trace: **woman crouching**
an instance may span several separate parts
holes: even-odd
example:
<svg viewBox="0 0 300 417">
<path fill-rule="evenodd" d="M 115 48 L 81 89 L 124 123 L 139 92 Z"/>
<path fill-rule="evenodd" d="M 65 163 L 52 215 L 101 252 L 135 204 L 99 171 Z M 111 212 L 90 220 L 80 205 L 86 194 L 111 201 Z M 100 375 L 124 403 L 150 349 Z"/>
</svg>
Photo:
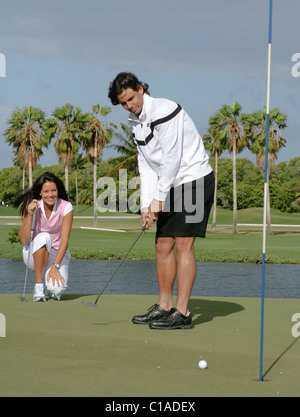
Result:
<svg viewBox="0 0 300 417">
<path fill-rule="evenodd" d="M 46 172 L 38 178 L 30 189 L 18 196 L 15 202 L 16 208 L 21 205 L 20 210 L 23 217 L 23 221 L 19 231 L 19 235 L 23 248 L 23 257 L 25 265 L 35 272 L 35 283 L 33 295 L 33 301 L 46 301 L 46 297 L 60 300 L 62 293 L 66 290 L 68 281 L 68 269 L 71 256 L 68 248 L 69 240 L 73 219 L 73 209 L 72 204 L 68 201 L 68 197 L 62 181 L 52 173 Z M 33 217 L 35 218 L 35 223 L 33 227 L 32 242 L 31 241 L 31 232 Z M 46 290 L 43 281 L 43 274 L 45 277 Z M 33 215 L 36 210 L 35 216 Z"/>
</svg>

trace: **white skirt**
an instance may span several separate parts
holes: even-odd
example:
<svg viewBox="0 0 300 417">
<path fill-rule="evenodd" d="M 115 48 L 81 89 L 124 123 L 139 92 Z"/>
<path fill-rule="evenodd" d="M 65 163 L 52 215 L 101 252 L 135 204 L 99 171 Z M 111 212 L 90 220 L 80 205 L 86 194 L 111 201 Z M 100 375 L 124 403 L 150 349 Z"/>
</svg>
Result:
<svg viewBox="0 0 300 417">
<path fill-rule="evenodd" d="M 45 284 L 48 290 L 53 294 L 60 296 L 67 288 L 69 267 L 69 264 L 71 257 L 69 250 L 67 250 L 63 259 L 60 264 L 59 272 L 63 276 L 65 284 L 58 286 L 56 281 L 54 286 L 51 279 L 47 282 L 48 275 L 57 253 L 57 250 L 51 248 L 52 243 L 52 239 L 50 234 L 46 232 L 42 232 L 33 239 L 31 246 L 30 243 L 23 246 L 23 258 L 25 265 L 29 267 L 30 270 L 34 271 L 34 261 L 33 254 L 39 249 L 44 246 L 48 249 L 49 255 L 47 263 L 44 270 L 45 274 Z"/>
</svg>

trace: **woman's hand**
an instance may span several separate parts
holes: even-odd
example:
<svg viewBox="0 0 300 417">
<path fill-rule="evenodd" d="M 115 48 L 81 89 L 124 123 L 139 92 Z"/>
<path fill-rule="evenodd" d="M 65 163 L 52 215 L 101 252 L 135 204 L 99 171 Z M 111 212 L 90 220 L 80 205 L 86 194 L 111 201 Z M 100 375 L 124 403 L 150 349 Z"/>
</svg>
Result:
<svg viewBox="0 0 300 417">
<path fill-rule="evenodd" d="M 23 245 L 25 245 L 29 243 L 31 235 L 31 230 L 33 218 L 33 214 L 34 212 L 38 207 L 38 199 L 34 199 L 28 204 L 27 211 L 24 216 L 23 221 L 18 233 L 19 235 L 20 240 Z"/>
<path fill-rule="evenodd" d="M 51 267 L 51 268 L 48 275 L 47 281 L 49 284 L 50 279 L 52 279 L 52 283 L 54 287 L 56 282 L 57 282 L 57 286 L 63 286 L 64 282 L 64 278 L 63 277 L 60 273 L 58 268 L 53 264 Z"/>
<path fill-rule="evenodd" d="M 38 201 L 37 199 L 33 199 L 29 204 L 27 209 L 28 213 L 29 214 L 33 215 L 34 211 L 38 208 Z"/>
</svg>

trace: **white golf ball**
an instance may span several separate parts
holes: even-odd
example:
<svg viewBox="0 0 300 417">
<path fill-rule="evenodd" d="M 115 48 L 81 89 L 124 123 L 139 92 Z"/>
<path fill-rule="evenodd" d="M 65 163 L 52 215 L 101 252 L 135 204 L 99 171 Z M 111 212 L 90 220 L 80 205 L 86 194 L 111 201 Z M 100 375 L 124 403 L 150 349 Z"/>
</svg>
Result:
<svg viewBox="0 0 300 417">
<path fill-rule="evenodd" d="M 207 362 L 204 360 L 200 360 L 198 363 L 199 368 L 202 369 L 206 369 L 207 367 Z"/>
</svg>

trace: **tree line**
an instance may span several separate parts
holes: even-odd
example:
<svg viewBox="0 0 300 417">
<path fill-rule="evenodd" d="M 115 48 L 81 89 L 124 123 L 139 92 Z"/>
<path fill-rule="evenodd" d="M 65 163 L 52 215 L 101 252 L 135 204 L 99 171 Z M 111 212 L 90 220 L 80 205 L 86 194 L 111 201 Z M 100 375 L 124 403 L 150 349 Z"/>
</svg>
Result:
<svg viewBox="0 0 300 417">
<path fill-rule="evenodd" d="M 300 157 L 296 157 L 287 162 L 276 164 L 270 177 L 270 195 L 271 207 L 285 213 L 300 213 Z M 263 198 L 264 180 L 258 167 L 251 161 L 245 158 L 237 158 L 237 210 L 263 206 Z M 73 204 L 75 213 L 77 205 L 84 205 L 93 206 L 93 166 L 89 163 L 88 158 L 79 153 L 81 164 L 75 163 L 71 165 L 69 175 L 69 197 Z M 218 184 L 216 196 L 216 206 L 233 211 L 233 200 L 232 159 L 220 157 L 218 161 Z M 13 204 L 16 195 L 22 188 L 22 173 L 17 166 L 0 170 L 0 200 L 9 205 Z M 114 178 L 117 188 L 119 179 L 117 166 L 123 163 L 111 158 L 97 163 L 97 178 L 109 175 Z M 38 164 L 33 173 L 33 181 L 47 170 L 53 173 L 64 180 L 64 172 L 58 164 L 44 167 Z M 136 171 L 128 169 L 128 181 L 138 175 Z M 211 163 L 214 168 L 215 158 L 211 157 Z M 26 179 L 25 187 L 29 186 L 28 179 Z M 116 204 L 118 208 L 118 192 Z"/>
<path fill-rule="evenodd" d="M 21 189 L 31 185 L 34 177 L 38 177 L 41 168 L 37 163 L 44 150 L 55 139 L 54 146 L 58 155 L 59 165 L 50 168 L 63 177 L 67 191 L 74 203 L 94 205 L 94 224 L 97 225 L 97 179 L 101 176 L 115 176 L 116 183 L 118 170 L 125 167 L 128 171 L 128 180 L 137 175 L 137 153 L 130 127 L 121 123 L 121 131 L 115 124 L 102 121 L 110 113 L 111 108 L 94 105 L 91 112 L 85 113 L 69 104 L 55 108 L 49 119 L 41 109 L 32 107 L 14 110 L 4 133 L 6 142 L 15 149 L 14 165 L 20 169 L 10 170 L 4 176 L 0 171 L 0 199 L 10 203 L 16 192 L 16 183 Z M 209 152 L 216 179 L 216 188 L 213 218 L 213 227 L 216 222 L 215 213 L 216 205 L 233 210 L 233 233 L 237 233 L 237 209 L 263 206 L 263 190 L 265 159 L 266 115 L 265 111 L 259 110 L 250 114 L 242 113 L 240 104 L 236 102 L 231 106 L 225 105 L 209 118 L 209 130 L 203 136 L 205 148 Z M 287 141 L 281 134 L 286 125 L 286 115 L 275 109 L 269 113 L 268 174 L 268 206 L 287 212 L 298 212 L 300 177 L 300 158 L 295 158 L 287 163 L 275 164 L 277 154 Z M 118 157 L 102 161 L 102 154 L 104 146 L 113 146 L 118 152 Z M 246 147 L 256 155 L 257 166 L 246 159 L 236 158 Z M 232 154 L 232 160 L 220 157 L 226 149 Z M 118 145 L 110 145 L 112 137 L 117 137 Z M 267 222 L 270 229 L 270 210 L 268 210 Z M 18 179 L 21 171 L 21 185 Z"/>
</svg>

